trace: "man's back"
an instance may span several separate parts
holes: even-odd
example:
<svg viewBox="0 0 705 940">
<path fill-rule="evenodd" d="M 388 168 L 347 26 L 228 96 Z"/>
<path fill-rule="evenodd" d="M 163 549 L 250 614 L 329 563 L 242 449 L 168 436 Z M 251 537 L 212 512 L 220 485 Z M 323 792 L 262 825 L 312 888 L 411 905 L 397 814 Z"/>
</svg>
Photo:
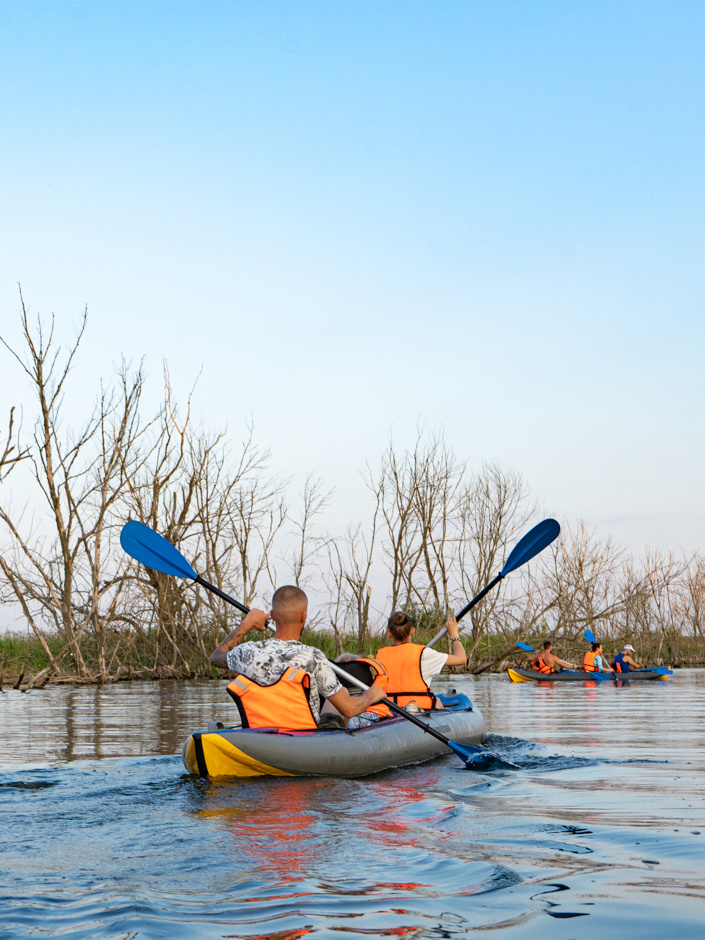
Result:
<svg viewBox="0 0 705 940">
<path fill-rule="evenodd" d="M 244 643 L 227 652 L 227 664 L 231 672 L 240 674 L 262 686 L 271 686 L 281 678 L 289 667 L 293 666 L 306 672 L 310 678 L 310 707 L 317 721 L 319 717 L 319 695 L 326 699 L 342 688 L 341 684 L 333 672 L 324 654 L 319 650 L 295 640 L 280 640 L 274 637 L 268 637 L 262 640 Z"/>
</svg>

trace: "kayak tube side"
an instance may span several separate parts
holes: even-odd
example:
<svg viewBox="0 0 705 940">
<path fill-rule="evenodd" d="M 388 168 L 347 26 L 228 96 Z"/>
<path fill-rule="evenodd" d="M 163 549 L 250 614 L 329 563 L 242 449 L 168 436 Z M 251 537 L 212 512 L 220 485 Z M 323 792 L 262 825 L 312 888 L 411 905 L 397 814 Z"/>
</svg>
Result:
<svg viewBox="0 0 705 940">
<path fill-rule="evenodd" d="M 233 776 L 243 778 L 257 776 L 325 776 L 358 777 L 409 764 L 428 760 L 451 752 L 446 746 L 405 719 L 395 717 L 354 731 L 304 732 L 279 732 L 275 730 L 231 728 L 196 732 L 189 737 L 183 748 L 183 761 L 187 772 L 203 776 Z M 423 713 L 419 717 L 447 737 L 461 744 L 478 745 L 486 731 L 484 719 L 478 709 L 474 708 L 464 696 L 457 696 L 469 705 Z"/>
</svg>

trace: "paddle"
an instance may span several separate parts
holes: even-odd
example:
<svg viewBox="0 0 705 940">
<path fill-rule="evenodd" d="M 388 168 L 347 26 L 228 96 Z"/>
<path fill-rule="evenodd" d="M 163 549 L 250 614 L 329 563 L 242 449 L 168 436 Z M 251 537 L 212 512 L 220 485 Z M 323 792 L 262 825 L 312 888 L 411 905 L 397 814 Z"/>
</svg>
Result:
<svg viewBox="0 0 705 940">
<path fill-rule="evenodd" d="M 510 554 L 503 568 L 497 576 L 466 605 L 456 616 L 456 620 L 460 621 L 473 607 L 509 573 L 525 564 L 556 539 L 560 532 L 560 525 L 555 519 L 546 519 L 536 525 L 519 541 Z M 448 632 L 445 626 L 427 645 L 430 649 Z"/>
<path fill-rule="evenodd" d="M 211 591 L 245 614 L 249 612 L 249 608 L 199 576 L 178 550 L 161 535 L 137 521 L 128 521 L 121 531 L 120 542 L 124 551 L 145 566 L 166 574 L 187 578 Z M 383 702 L 390 709 L 440 741 L 456 753 L 470 769 L 487 769 L 494 766 L 502 766 L 517 769 L 517 765 L 505 761 L 501 758 L 481 748 L 461 744 L 446 737 L 393 702 L 385 698 Z M 364 690 L 370 688 L 334 663 L 330 663 L 332 669 L 340 677 Z"/>
</svg>

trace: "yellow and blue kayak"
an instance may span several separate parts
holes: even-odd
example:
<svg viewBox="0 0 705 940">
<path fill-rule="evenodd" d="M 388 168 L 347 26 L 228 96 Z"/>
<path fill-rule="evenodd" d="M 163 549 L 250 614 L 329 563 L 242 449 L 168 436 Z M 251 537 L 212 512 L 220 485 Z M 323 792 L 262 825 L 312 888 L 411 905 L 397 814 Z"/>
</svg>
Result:
<svg viewBox="0 0 705 940">
<path fill-rule="evenodd" d="M 308 776 L 359 777 L 402 766 L 429 760 L 450 752 L 446 746 L 404 718 L 395 717 L 357 730 L 283 732 L 273 729 L 252 729 L 212 727 L 192 734 L 183 747 L 183 761 L 187 772 L 205 777 Z M 467 745 L 478 745 L 486 732 L 483 716 L 465 695 L 443 696 L 445 708 L 418 713 L 418 717 L 455 742 Z"/>
<path fill-rule="evenodd" d="M 559 672 L 547 673 L 540 673 L 532 669 L 518 669 L 510 667 L 506 670 L 512 682 L 525 682 L 529 681 L 538 682 L 611 682 L 615 680 L 619 682 L 634 681 L 651 681 L 668 680 L 673 671 L 664 667 L 660 667 L 653 669 L 635 671 L 627 673 L 608 673 L 591 673 L 580 670 L 563 670 Z"/>
</svg>

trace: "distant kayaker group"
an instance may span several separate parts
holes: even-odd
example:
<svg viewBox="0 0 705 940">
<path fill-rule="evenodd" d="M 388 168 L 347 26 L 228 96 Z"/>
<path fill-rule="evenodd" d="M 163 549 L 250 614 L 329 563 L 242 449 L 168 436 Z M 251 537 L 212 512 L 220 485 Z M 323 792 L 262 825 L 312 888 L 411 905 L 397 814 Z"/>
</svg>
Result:
<svg viewBox="0 0 705 940">
<path fill-rule="evenodd" d="M 605 659 L 602 642 L 596 641 L 591 643 L 590 649 L 583 656 L 582 671 L 589 673 L 628 673 L 634 669 L 638 670 L 644 668 L 630 655 L 635 652 L 633 645 L 626 644 L 611 664 Z M 579 667 L 560 659 L 552 653 L 552 641 L 544 641 L 542 651 L 535 650 L 529 657 L 529 662 L 533 670 L 547 675 L 556 671 L 556 665 L 573 671 Z"/>
</svg>

